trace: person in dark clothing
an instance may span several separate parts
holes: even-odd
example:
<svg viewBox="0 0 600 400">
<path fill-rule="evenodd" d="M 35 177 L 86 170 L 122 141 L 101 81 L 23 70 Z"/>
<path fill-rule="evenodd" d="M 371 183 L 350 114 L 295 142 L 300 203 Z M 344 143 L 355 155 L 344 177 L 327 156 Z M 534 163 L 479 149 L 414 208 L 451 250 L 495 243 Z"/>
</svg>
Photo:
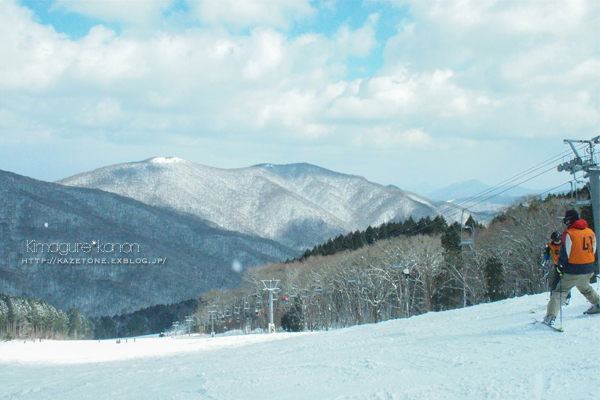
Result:
<svg viewBox="0 0 600 400">
<path fill-rule="evenodd" d="M 560 277 L 557 270 L 558 262 L 562 241 L 560 232 L 556 231 L 551 234 L 551 241 L 546 247 L 544 253 L 544 258 L 548 263 L 552 262 L 554 264 L 549 266 L 547 275 L 549 288 L 550 293 L 555 290 L 558 284 Z M 570 301 L 571 295 L 570 290 L 567 296 L 564 301 L 564 305 L 568 305 Z"/>
<path fill-rule="evenodd" d="M 543 322 L 549 325 L 553 325 L 559 310 L 564 293 L 570 292 L 573 287 L 577 287 L 580 292 L 593 306 L 584 313 L 591 314 L 600 313 L 600 298 L 590 284 L 590 279 L 594 274 L 595 269 L 596 239 L 594 232 L 589 227 L 585 220 L 579 219 L 579 215 L 576 210 L 568 210 L 562 222 L 568 227 L 563 236 L 559 254 L 557 270 L 560 277 L 557 290 L 552 291 L 547 307 L 547 312 Z"/>
</svg>

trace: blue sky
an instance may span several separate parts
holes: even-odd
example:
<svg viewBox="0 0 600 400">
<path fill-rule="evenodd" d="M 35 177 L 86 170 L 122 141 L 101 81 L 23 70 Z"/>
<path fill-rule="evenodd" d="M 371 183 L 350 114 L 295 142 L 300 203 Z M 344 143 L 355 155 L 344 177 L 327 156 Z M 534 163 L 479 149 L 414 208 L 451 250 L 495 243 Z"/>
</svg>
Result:
<svg viewBox="0 0 600 400">
<path fill-rule="evenodd" d="M 339 172 L 360 175 L 370 180 L 420 192 L 475 178 L 492 186 L 560 154 L 569 159 L 569 148 L 562 139 L 589 139 L 600 134 L 600 12 L 598 0 L 517 1 L 507 0 L 367 0 L 363 1 L 255 0 L 148 0 L 144 1 L 94 0 L 17 1 L 0 0 L 0 169 L 44 180 L 53 181 L 107 165 L 146 159 L 155 156 L 175 156 L 212 167 L 237 168 L 263 163 L 307 162 Z M 569 182 L 569 174 L 550 171 L 524 184 L 541 190 Z"/>
</svg>

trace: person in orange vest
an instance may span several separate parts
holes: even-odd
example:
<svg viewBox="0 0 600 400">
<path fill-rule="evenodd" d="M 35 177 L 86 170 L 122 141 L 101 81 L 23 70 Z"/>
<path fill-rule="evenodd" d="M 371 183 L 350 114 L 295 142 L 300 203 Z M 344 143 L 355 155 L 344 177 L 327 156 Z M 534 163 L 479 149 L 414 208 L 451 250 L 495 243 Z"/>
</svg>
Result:
<svg viewBox="0 0 600 400">
<path fill-rule="evenodd" d="M 548 262 L 553 261 L 553 265 L 549 266 L 547 274 L 549 289 L 550 293 L 555 290 L 558 284 L 560 277 L 557 270 L 559 256 L 560 252 L 560 248 L 562 243 L 561 235 L 557 230 L 551 234 L 551 241 L 546 247 L 544 253 L 544 259 Z M 570 290 L 567 296 L 564 301 L 565 306 L 569 304 L 571 297 L 571 293 Z"/>
<path fill-rule="evenodd" d="M 577 210 L 567 210 L 563 222 L 568 227 L 563 236 L 559 254 L 557 270 L 560 277 L 557 290 L 552 291 L 547 307 L 547 312 L 542 323 L 553 325 L 559 310 L 563 294 L 570 291 L 573 287 L 577 287 L 580 292 L 592 305 L 585 313 L 590 314 L 600 313 L 600 297 L 590 285 L 590 280 L 595 272 L 596 238 L 594 232 L 588 228 L 587 222 L 579 218 Z"/>
</svg>

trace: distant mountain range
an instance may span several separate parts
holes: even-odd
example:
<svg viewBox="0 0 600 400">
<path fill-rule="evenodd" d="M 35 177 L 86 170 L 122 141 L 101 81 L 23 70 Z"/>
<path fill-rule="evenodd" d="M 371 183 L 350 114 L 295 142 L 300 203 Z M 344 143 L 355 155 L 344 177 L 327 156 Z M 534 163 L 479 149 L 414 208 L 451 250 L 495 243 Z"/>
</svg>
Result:
<svg viewBox="0 0 600 400">
<path fill-rule="evenodd" d="M 131 198 L 152 206 L 163 207 L 181 213 L 190 214 L 211 222 L 224 229 L 273 240 L 293 249 L 301 251 L 339 235 L 392 221 L 401 221 L 411 216 L 415 219 L 439 214 L 435 204 L 414 194 L 389 188 L 369 181 L 359 176 L 341 174 L 308 164 L 271 165 L 263 164 L 241 169 L 221 169 L 204 166 L 176 158 L 157 157 L 143 161 L 116 165 L 77 175 L 56 182 L 65 185 L 99 189 Z"/>
<path fill-rule="evenodd" d="M 75 308 L 87 316 L 110 315 L 131 311 L 156 304 L 169 304 L 196 297 L 213 288 L 233 288 L 239 285 L 241 277 L 239 271 L 245 267 L 279 261 L 296 256 L 297 252 L 271 240 L 222 229 L 194 215 L 178 213 L 165 208 L 154 207 L 129 198 L 99 190 L 79 188 L 39 181 L 0 170 L 0 293 L 44 300 L 64 310 Z"/>
<path fill-rule="evenodd" d="M 195 297 L 212 288 L 232 288 L 239 285 L 241 271 L 245 268 L 293 258 L 333 237 L 388 222 L 444 215 L 449 223 L 467 217 L 457 205 L 444 201 L 434 201 L 396 187 L 378 185 L 359 176 L 342 174 L 304 163 L 284 165 L 262 164 L 240 169 L 218 169 L 171 157 L 157 157 L 142 161 L 109 166 L 51 183 L 0 171 L 0 293 L 41 299 L 66 310 L 74 307 L 87 316 L 112 315 L 158 304 L 168 304 Z M 447 200 L 465 195 L 467 187 L 456 187 L 432 194 L 437 199 Z M 105 255 L 110 259 L 134 260 L 125 264 L 96 262 Z M 81 246 L 65 255 L 57 254 L 61 245 Z M 99 254 L 100 246 L 110 244 L 108 254 Z M 55 261 L 67 258 L 81 262 L 62 264 Z M 135 254 L 126 251 L 132 243 L 138 246 Z M 494 211 L 484 210 L 479 216 L 491 216 Z M 150 264 L 138 263 L 138 259 L 147 259 Z M 481 190 L 473 182 L 470 190 Z"/>
<path fill-rule="evenodd" d="M 523 196 L 532 195 L 536 194 L 538 191 L 517 186 L 512 188 L 508 185 L 505 186 L 491 187 L 477 180 L 471 180 L 463 182 L 456 183 L 440 189 L 424 193 L 424 196 L 435 201 L 451 201 L 455 203 L 462 202 L 466 202 L 464 207 L 469 207 L 469 204 L 484 202 L 490 204 L 510 205 Z"/>
</svg>

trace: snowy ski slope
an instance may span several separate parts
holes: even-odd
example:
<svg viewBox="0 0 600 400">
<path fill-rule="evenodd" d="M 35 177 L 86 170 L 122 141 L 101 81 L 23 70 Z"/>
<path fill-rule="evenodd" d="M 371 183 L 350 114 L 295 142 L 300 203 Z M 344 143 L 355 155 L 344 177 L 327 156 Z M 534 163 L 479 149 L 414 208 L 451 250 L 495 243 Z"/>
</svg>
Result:
<svg viewBox="0 0 600 400">
<path fill-rule="evenodd" d="M 575 289 L 571 304 L 564 309 L 563 324 L 566 332 L 558 333 L 543 326 L 530 324 L 532 317 L 543 318 L 547 294 L 529 296 L 457 310 L 427 314 L 406 319 L 325 332 L 217 336 L 213 339 L 205 335 L 174 338 L 151 337 L 123 340 L 117 345 L 115 340 L 93 341 L 45 341 L 37 343 L 18 341 L 0 343 L 0 399 L 320 399 L 470 399 L 498 399 L 515 400 L 538 399 L 600 399 L 600 316 L 583 315 L 589 304 Z M 529 309 L 540 310 L 532 315 Z"/>
</svg>

